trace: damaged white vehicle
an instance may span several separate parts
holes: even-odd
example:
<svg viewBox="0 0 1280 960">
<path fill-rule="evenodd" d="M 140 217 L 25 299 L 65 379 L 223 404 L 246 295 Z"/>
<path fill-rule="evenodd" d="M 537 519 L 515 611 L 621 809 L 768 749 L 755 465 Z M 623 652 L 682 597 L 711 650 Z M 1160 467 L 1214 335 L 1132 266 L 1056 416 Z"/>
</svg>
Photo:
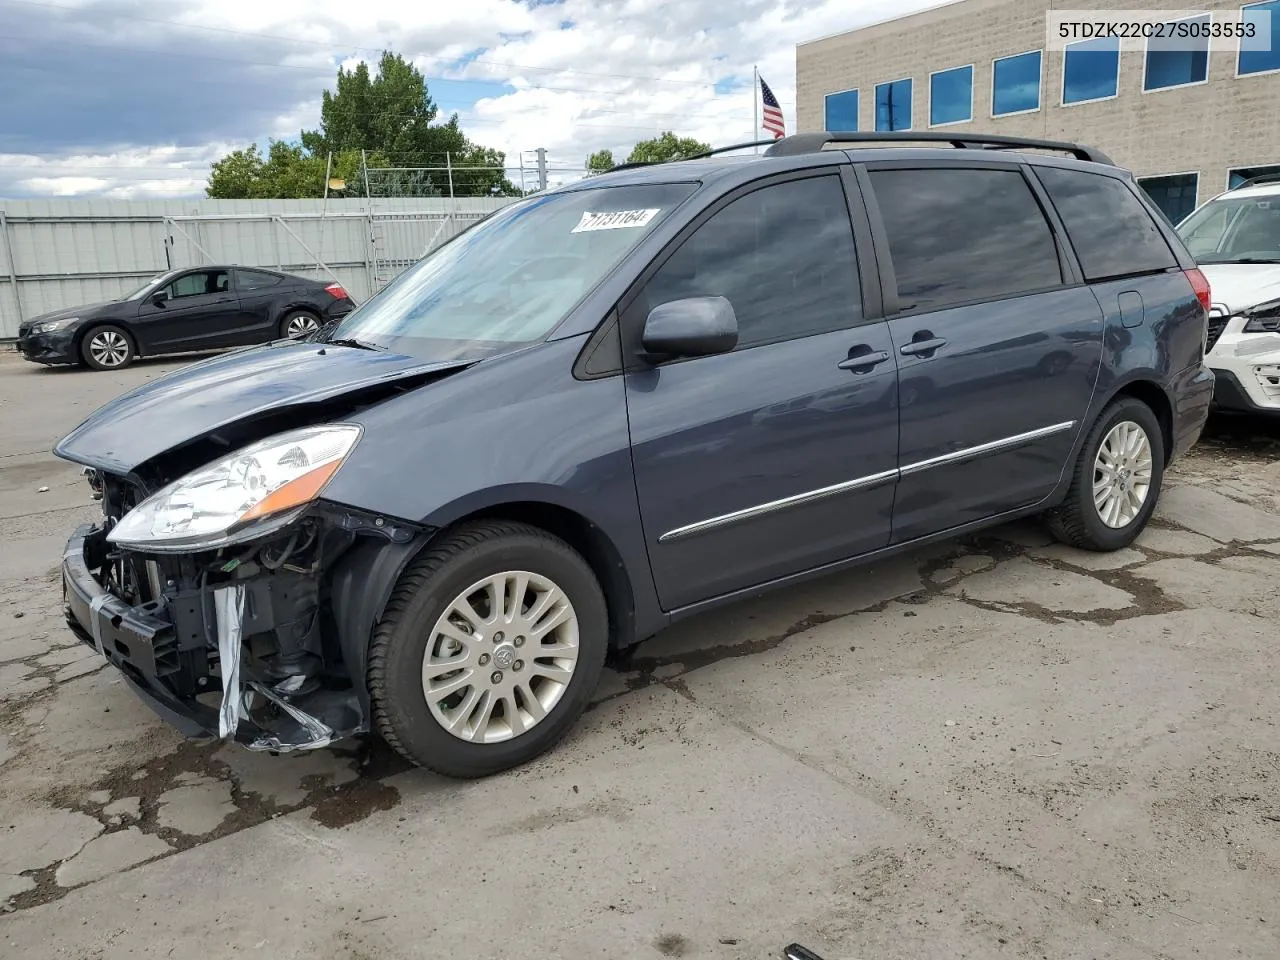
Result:
<svg viewBox="0 0 1280 960">
<path fill-rule="evenodd" d="M 1215 402 L 1222 409 L 1280 415 L 1280 175 L 1274 174 L 1253 179 L 1206 202 L 1176 227 L 1209 282 L 1214 297 L 1208 323 L 1205 363 L 1216 373 Z"/>
</svg>

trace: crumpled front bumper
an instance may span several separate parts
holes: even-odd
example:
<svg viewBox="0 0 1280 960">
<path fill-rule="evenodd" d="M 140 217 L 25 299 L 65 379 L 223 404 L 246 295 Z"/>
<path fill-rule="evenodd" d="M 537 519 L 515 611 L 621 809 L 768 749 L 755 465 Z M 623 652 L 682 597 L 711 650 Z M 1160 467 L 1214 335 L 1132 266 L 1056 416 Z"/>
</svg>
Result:
<svg viewBox="0 0 1280 960">
<path fill-rule="evenodd" d="M 19 336 L 16 342 L 17 347 L 24 359 L 45 364 L 73 364 L 78 362 L 74 333 L 69 330 L 60 330 L 47 333 L 29 333 Z"/>
<path fill-rule="evenodd" d="M 100 568 L 106 549 L 104 530 L 90 523 L 78 527 L 67 544 L 61 564 L 65 618 L 72 631 L 120 672 L 138 696 L 165 721 L 189 738 L 234 739 L 251 749 L 280 752 L 318 748 L 366 729 L 358 703 L 351 693 L 320 691 L 303 704 L 289 703 L 240 670 L 241 630 L 244 614 L 244 586 L 232 587 L 174 601 L 168 598 L 132 607 L 103 587 L 90 570 Z M 204 631 L 178 631 L 172 612 L 172 602 L 199 604 Z M 201 671 L 191 665 L 210 663 L 212 649 L 218 650 L 216 670 Z M 179 692 L 199 684 L 199 695 Z M 230 693 L 222 688 L 224 678 L 229 679 Z"/>
</svg>

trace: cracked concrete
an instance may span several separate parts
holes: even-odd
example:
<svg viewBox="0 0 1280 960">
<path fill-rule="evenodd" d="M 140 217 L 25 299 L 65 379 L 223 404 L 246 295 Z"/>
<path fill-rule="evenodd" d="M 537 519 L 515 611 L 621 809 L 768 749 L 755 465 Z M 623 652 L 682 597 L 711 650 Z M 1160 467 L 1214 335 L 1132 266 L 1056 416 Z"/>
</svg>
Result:
<svg viewBox="0 0 1280 960">
<path fill-rule="evenodd" d="M 459 784 L 409 769 L 372 739 L 287 758 L 180 740 L 64 630 L 54 569 L 68 526 L 91 513 L 64 467 L 40 452 L 95 403 L 170 366 L 148 362 L 106 377 L 16 369 L 0 358 L 0 401 L 33 388 L 49 398 L 37 417 L 19 414 L 0 423 L 0 530 L 22 549 L 0 564 L 0 932 L 6 955 L 52 960 L 182 956 L 359 959 L 417 955 L 465 939 L 468 957 L 507 957 L 526 948 L 568 956 L 770 957 L 794 939 L 829 957 L 1133 958 L 1270 957 L 1280 955 L 1280 752 L 1276 747 L 1280 549 L 1277 446 L 1237 420 L 1212 424 L 1201 446 L 1173 469 L 1158 518 L 1129 551 L 1089 555 L 1054 544 L 1038 524 L 1022 522 L 686 620 L 610 665 L 581 723 L 553 753 L 506 776 Z M 421 896 L 448 883 L 447 901 Z"/>
</svg>

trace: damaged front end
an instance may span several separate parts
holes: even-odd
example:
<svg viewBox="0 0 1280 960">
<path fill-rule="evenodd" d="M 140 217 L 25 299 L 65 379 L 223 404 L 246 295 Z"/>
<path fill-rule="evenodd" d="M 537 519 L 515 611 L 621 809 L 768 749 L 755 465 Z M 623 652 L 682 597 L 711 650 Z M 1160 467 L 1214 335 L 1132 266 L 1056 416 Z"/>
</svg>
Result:
<svg viewBox="0 0 1280 960">
<path fill-rule="evenodd" d="M 104 503 L 104 520 L 75 530 L 62 561 L 65 616 L 73 631 L 114 665 L 153 709 L 187 736 L 233 739 L 252 749 L 275 752 L 314 749 L 369 729 L 369 703 L 364 677 L 368 637 L 402 568 L 430 533 L 418 526 L 321 500 L 317 485 L 303 503 L 279 502 L 279 494 L 298 479 L 275 485 L 264 498 L 277 497 L 277 508 L 217 531 L 191 536 L 233 484 L 236 498 L 254 485 L 231 473 L 221 486 L 204 476 L 194 496 L 175 483 L 153 491 L 137 475 L 119 476 L 88 469 L 93 495 Z M 297 458 L 299 447 L 285 445 L 286 455 Z M 130 542 L 141 531 L 154 542 Z M 250 489 L 246 503 L 264 493 Z M 229 508 L 244 514 L 242 502 Z"/>
</svg>

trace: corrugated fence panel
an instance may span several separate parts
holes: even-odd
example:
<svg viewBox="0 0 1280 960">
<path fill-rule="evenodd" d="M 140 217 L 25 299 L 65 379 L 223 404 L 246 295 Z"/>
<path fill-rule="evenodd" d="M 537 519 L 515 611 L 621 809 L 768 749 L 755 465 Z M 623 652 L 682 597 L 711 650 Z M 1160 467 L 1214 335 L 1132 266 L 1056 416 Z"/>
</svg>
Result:
<svg viewBox="0 0 1280 960">
<path fill-rule="evenodd" d="M 0 237 L 0 340 L 15 337 L 20 321 L 55 310 L 116 298 L 132 291 L 150 277 L 171 269 L 211 262 L 270 267 L 319 279 L 337 278 L 359 302 L 369 296 L 375 270 L 381 283 L 471 222 L 513 201 L 507 198 L 409 198 L 259 201 L 0 200 L 7 237 Z"/>
</svg>

